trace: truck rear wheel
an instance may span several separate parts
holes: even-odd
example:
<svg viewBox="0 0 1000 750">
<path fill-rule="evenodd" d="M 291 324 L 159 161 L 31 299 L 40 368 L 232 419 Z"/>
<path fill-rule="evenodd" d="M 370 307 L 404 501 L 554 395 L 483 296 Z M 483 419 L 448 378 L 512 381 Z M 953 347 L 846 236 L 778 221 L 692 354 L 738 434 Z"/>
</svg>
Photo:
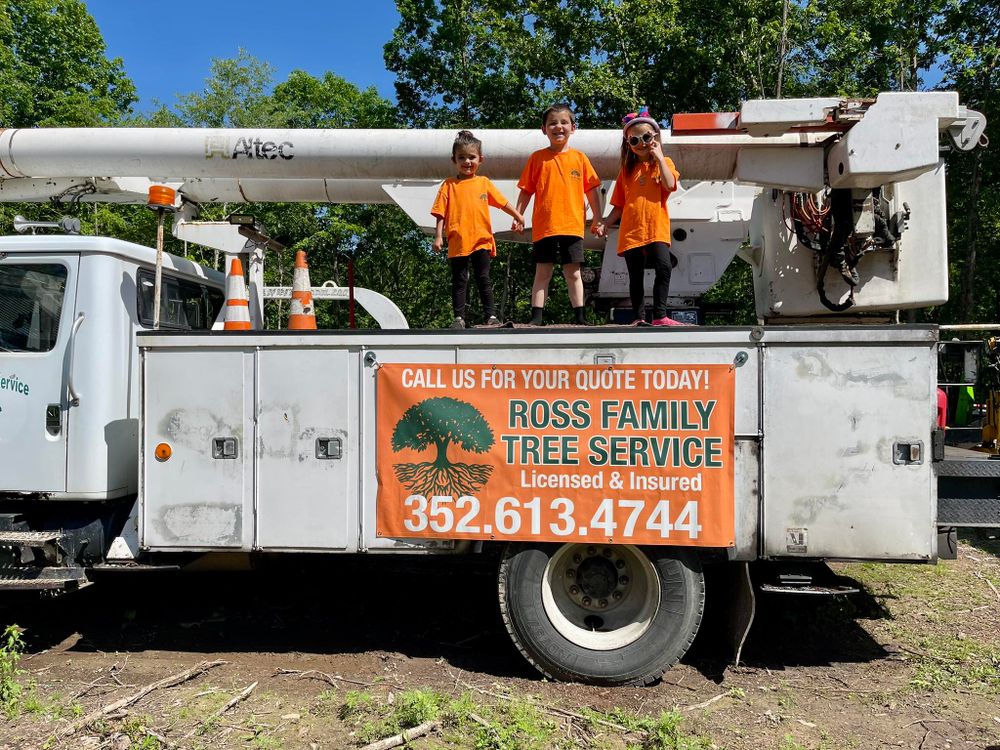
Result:
<svg viewBox="0 0 1000 750">
<path fill-rule="evenodd" d="M 645 685 L 654 682 L 684 655 L 697 633 L 704 607 L 704 578 L 698 558 L 683 550 L 625 545 L 575 544 L 559 545 L 518 543 L 507 546 L 499 570 L 499 599 L 504 622 L 516 646 L 537 669 L 550 678 L 602 685 Z"/>
</svg>

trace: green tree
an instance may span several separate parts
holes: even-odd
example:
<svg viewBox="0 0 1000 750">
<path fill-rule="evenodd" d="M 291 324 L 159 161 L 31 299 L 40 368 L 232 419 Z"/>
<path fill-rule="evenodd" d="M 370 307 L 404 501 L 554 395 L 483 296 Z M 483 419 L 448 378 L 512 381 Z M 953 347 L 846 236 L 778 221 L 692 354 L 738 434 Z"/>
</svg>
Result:
<svg viewBox="0 0 1000 750">
<path fill-rule="evenodd" d="M 96 126 L 112 122 L 127 114 L 136 98 L 133 84 L 124 72 L 121 59 L 108 60 L 105 55 L 106 47 L 100 31 L 81 0 L 10 0 L 0 4 L 0 127 L 63 126 Z"/>
<path fill-rule="evenodd" d="M 948 159 L 948 191 L 950 266 L 952 286 L 950 303 L 932 314 L 944 322 L 1000 321 L 1000 221 L 1000 197 L 994 187 L 1000 180 L 1000 158 L 994 149 L 979 148 L 971 152 L 952 152 Z M 963 103 L 983 113 L 991 125 L 1000 122 L 1000 4 L 995 0 L 962 0 L 949 5 L 942 19 L 939 30 L 945 54 L 943 67 L 945 76 L 942 87 L 958 90 Z"/>
<path fill-rule="evenodd" d="M 400 482 L 410 490 L 428 497 L 435 495 L 451 495 L 456 497 L 476 491 L 487 482 L 492 471 L 493 466 L 452 462 L 448 457 L 448 448 L 453 442 L 465 450 L 477 453 L 486 453 L 494 443 L 493 433 L 483 416 L 469 403 L 448 397 L 425 399 L 407 409 L 393 431 L 392 446 L 395 452 L 409 448 L 420 452 L 433 445 L 436 451 L 435 460 L 428 462 L 394 465 L 394 470 Z"/>
</svg>

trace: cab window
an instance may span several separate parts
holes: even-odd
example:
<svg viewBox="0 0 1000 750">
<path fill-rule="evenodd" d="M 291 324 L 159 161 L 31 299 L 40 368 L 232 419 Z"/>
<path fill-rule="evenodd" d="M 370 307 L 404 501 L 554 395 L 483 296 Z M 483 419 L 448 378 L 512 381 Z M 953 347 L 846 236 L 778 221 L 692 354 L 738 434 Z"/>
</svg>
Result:
<svg viewBox="0 0 1000 750">
<path fill-rule="evenodd" d="M 177 330 L 210 330 L 224 302 L 224 297 L 221 291 L 201 284 L 164 275 L 162 279 L 160 307 L 160 328 Z M 137 306 L 140 322 L 143 326 L 152 327 L 153 321 L 155 274 L 151 271 L 141 269 L 138 273 L 138 295 Z"/>
<path fill-rule="evenodd" d="M 59 264 L 2 264 L 0 268 L 0 351 L 13 352 L 46 352 L 52 350 L 57 340 L 67 278 L 67 268 Z"/>
</svg>

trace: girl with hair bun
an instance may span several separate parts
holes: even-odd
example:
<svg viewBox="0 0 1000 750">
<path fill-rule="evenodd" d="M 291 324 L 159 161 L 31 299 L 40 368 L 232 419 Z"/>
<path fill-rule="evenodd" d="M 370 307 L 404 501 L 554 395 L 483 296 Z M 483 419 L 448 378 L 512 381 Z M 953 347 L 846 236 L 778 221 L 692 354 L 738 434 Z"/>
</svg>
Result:
<svg viewBox="0 0 1000 750">
<path fill-rule="evenodd" d="M 467 290 L 471 270 L 482 301 L 484 322 L 491 326 L 499 325 L 490 277 L 491 260 L 496 254 L 496 244 L 491 224 L 489 206 L 497 207 L 513 218 L 515 226 L 523 230 L 523 217 L 506 199 L 487 177 L 477 175 L 478 170 L 483 161 L 482 144 L 469 130 L 461 130 L 452 145 L 452 161 L 458 170 L 457 175 L 443 181 L 430 213 L 437 219 L 433 247 L 436 253 L 442 251 L 446 235 L 449 263 L 452 275 L 452 294 L 454 318 L 451 328 L 466 329 Z"/>
</svg>

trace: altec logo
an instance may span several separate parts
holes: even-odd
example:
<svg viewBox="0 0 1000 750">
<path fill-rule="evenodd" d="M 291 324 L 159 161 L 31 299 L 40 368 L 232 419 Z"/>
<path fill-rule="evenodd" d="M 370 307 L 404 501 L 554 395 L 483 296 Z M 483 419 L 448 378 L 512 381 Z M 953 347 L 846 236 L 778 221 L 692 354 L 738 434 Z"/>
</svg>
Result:
<svg viewBox="0 0 1000 750">
<path fill-rule="evenodd" d="M 205 158 L 210 159 L 216 157 L 235 160 L 239 158 L 272 160 L 278 158 L 289 160 L 294 158 L 294 144 L 289 141 L 277 142 L 249 136 L 236 138 L 234 143 L 231 138 L 224 136 L 210 136 L 205 139 Z"/>
</svg>

